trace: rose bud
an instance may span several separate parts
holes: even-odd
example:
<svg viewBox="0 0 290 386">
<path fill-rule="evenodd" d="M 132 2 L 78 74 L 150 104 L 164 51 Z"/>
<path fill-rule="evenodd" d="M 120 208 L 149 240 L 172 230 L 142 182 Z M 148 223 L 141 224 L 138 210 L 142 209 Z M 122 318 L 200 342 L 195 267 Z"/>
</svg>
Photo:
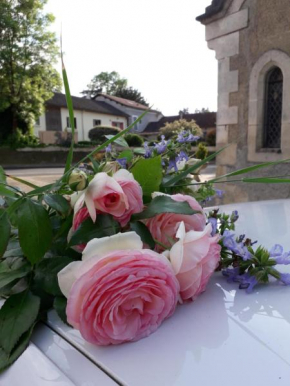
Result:
<svg viewBox="0 0 290 386">
<path fill-rule="evenodd" d="M 88 185 L 88 180 L 87 176 L 85 172 L 79 169 L 74 169 L 70 175 L 68 183 L 70 187 L 73 191 L 81 191 L 85 189 Z"/>
</svg>

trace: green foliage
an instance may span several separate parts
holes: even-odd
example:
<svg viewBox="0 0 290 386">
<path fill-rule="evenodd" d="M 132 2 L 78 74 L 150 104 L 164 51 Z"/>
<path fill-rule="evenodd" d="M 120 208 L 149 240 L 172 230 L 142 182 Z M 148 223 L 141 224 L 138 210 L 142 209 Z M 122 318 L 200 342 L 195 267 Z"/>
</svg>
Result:
<svg viewBox="0 0 290 386">
<path fill-rule="evenodd" d="M 188 215 L 192 215 L 198 213 L 197 211 L 193 210 L 187 202 L 179 202 L 175 201 L 169 196 L 165 195 L 161 195 L 154 198 L 148 205 L 146 209 L 142 212 L 138 214 L 133 215 L 131 219 L 137 220 L 141 220 L 151 218 L 159 214 L 164 213 L 174 213 Z"/>
<path fill-rule="evenodd" d="M 9 265 L 6 260 L 0 264 L 0 287 L 1 289 L 11 283 L 14 283 L 19 279 L 26 277 L 31 271 L 31 267 L 28 263 L 24 261 L 24 263 L 21 258 L 19 262 L 23 265 L 19 265 L 17 260 L 16 259 L 16 264 Z"/>
<path fill-rule="evenodd" d="M 144 141 L 144 139 L 140 136 L 137 134 L 132 134 L 130 133 L 126 135 L 125 134 L 124 138 L 130 147 L 138 147 L 143 145 Z"/>
<path fill-rule="evenodd" d="M 212 129 L 210 130 L 206 133 L 206 135 L 205 140 L 208 146 L 216 146 L 216 129 Z"/>
<path fill-rule="evenodd" d="M 68 324 L 67 320 L 66 311 L 67 304 L 67 300 L 65 297 L 61 296 L 56 296 L 53 303 L 53 307 L 56 311 L 61 320 L 66 324 Z"/>
<path fill-rule="evenodd" d="M 57 212 L 61 214 L 66 215 L 70 212 L 71 208 L 69 203 L 63 196 L 54 194 L 49 194 L 44 196 L 44 200 L 47 204 L 48 205 Z"/>
<path fill-rule="evenodd" d="M 205 159 L 208 155 L 208 150 L 206 146 L 202 143 L 199 143 L 198 146 L 198 148 L 195 154 L 195 156 L 196 158 L 201 160 Z"/>
<path fill-rule="evenodd" d="M 108 215 L 98 215 L 96 224 L 89 218 L 83 222 L 80 226 L 75 232 L 69 242 L 69 246 L 72 246 L 81 244 L 86 243 L 94 238 L 98 238 L 115 235 L 120 229 L 119 224 L 114 220 L 112 216 Z"/>
<path fill-rule="evenodd" d="M 128 87 L 126 88 L 120 88 L 115 91 L 112 95 L 129 100 L 134 101 L 141 104 L 146 106 L 149 107 L 149 105 L 145 98 L 142 95 L 138 90 L 133 88 L 134 87 Z"/>
<path fill-rule="evenodd" d="M 19 237 L 20 245 L 27 259 L 33 264 L 37 263 L 44 255 L 51 245 L 52 239 L 52 229 L 48 213 L 41 204 L 28 198 L 25 198 L 18 210 L 18 217 Z"/>
<path fill-rule="evenodd" d="M 196 136 L 202 136 L 203 134 L 201 129 L 196 123 L 194 120 L 188 121 L 184 119 L 180 119 L 175 121 L 171 123 L 166 123 L 164 127 L 160 129 L 160 133 L 165 136 L 165 139 L 168 139 L 178 135 L 179 132 L 186 131 L 191 133 Z"/>
<path fill-rule="evenodd" d="M 34 284 L 39 288 L 48 294 L 56 296 L 62 296 L 58 283 L 57 274 L 66 266 L 74 260 L 68 257 L 63 256 L 61 257 L 54 257 L 46 258 L 40 261 L 40 263 L 36 267 L 35 271 Z"/>
<path fill-rule="evenodd" d="M 162 164 L 161 155 L 153 158 L 147 159 L 141 159 L 132 167 L 131 172 L 137 182 L 141 185 L 145 199 L 146 200 L 150 199 L 152 193 L 159 190 L 160 185 L 162 180 Z"/>
<path fill-rule="evenodd" d="M 40 305 L 40 299 L 27 291 L 11 296 L 4 304 L 0 311 L 0 347 L 9 356 L 20 338 L 34 323 L 37 317 Z"/>
<path fill-rule="evenodd" d="M 0 208 L 0 236 L 1 234 L 0 241 L 0 258 L 2 257 L 5 252 L 9 241 L 11 228 L 7 212 L 3 209 Z"/>
<path fill-rule="evenodd" d="M 91 81 L 87 86 L 87 90 L 82 92 L 83 94 L 89 94 L 92 98 L 99 93 L 104 93 L 108 95 L 113 95 L 120 89 L 127 87 L 127 79 L 121 77 L 116 71 L 109 72 L 102 72 L 94 77 Z"/>
<path fill-rule="evenodd" d="M 6 137 L 18 128 L 25 133 L 34 125 L 35 121 L 43 112 L 44 102 L 52 97 L 52 91 L 59 90 L 61 85 L 60 78 L 54 67 L 58 54 L 55 34 L 48 30 L 54 19 L 51 14 L 44 14 L 43 10 L 46 0 L 0 0 L 0 13 L 1 17 L 0 24 L 0 88 L 1 92 L 0 103 L 0 112 L 5 115 L 5 127 L 1 128 L 1 133 Z"/>
<path fill-rule="evenodd" d="M 29 134 L 23 134 L 20 129 L 17 128 L 15 132 L 8 137 L 4 142 L 3 140 L 3 145 L 9 146 L 13 149 L 23 148 L 28 147 L 39 147 L 40 143 L 39 138 L 33 135 Z"/>
<path fill-rule="evenodd" d="M 113 136 L 121 132 L 122 131 L 118 128 L 109 126 L 97 126 L 95 127 L 89 131 L 89 137 L 91 141 L 94 141 L 98 143 L 103 143 L 106 139 L 106 135 L 111 135 Z"/>
<path fill-rule="evenodd" d="M 155 245 L 155 242 L 148 228 L 144 223 L 140 221 L 135 221 L 137 222 L 131 222 L 130 225 L 131 229 L 137 233 L 140 236 L 143 243 L 148 245 L 151 249 L 154 249 Z"/>
</svg>

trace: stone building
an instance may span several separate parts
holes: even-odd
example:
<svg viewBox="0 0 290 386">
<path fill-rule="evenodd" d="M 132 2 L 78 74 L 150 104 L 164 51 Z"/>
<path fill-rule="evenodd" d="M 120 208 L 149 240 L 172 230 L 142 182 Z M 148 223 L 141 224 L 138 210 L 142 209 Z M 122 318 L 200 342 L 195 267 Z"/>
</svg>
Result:
<svg viewBox="0 0 290 386">
<path fill-rule="evenodd" d="M 269 161 L 277 161 L 290 158 L 290 0 L 213 0 L 211 5 L 206 9 L 205 13 L 196 19 L 206 26 L 206 40 L 210 49 L 215 50 L 218 63 L 218 102 L 217 125 L 217 143 L 219 147 L 232 143 L 217 159 L 217 172 L 219 176 L 241 168 Z M 226 184 L 226 202 L 235 201 L 250 201 L 262 199 L 283 198 L 290 197 L 290 184 L 239 184 L 235 185 Z M 281 176 L 290 175 L 290 163 L 284 163 L 277 166 L 252 173 L 252 176 L 268 176 L 272 175 Z"/>
</svg>

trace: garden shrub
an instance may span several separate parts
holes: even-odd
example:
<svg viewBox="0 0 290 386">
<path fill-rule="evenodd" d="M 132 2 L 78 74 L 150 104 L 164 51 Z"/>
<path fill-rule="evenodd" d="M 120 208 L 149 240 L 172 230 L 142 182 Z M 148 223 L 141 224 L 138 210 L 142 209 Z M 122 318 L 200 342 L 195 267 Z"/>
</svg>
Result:
<svg viewBox="0 0 290 386">
<path fill-rule="evenodd" d="M 91 141 L 95 141 L 98 143 L 102 143 L 107 140 L 106 135 L 114 135 L 118 134 L 121 130 L 119 128 L 110 126 L 96 126 L 90 130 L 89 133 L 89 137 Z"/>
<path fill-rule="evenodd" d="M 144 139 L 140 136 L 136 134 L 130 134 L 130 133 L 126 135 L 125 134 L 124 138 L 130 147 L 139 147 L 143 145 L 144 141 Z"/>
<path fill-rule="evenodd" d="M 198 148 L 195 154 L 195 156 L 197 159 L 201 159 L 201 160 L 205 159 L 208 155 L 208 150 L 205 144 L 203 143 L 199 143 L 198 146 Z"/>
</svg>

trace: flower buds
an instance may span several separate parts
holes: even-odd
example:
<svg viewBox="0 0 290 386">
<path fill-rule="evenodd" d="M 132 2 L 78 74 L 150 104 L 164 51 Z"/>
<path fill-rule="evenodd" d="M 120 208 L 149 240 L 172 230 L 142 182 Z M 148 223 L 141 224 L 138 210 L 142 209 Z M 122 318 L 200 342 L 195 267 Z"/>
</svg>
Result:
<svg viewBox="0 0 290 386">
<path fill-rule="evenodd" d="M 85 172 L 79 169 L 74 169 L 70 175 L 68 183 L 70 187 L 73 191 L 80 191 L 85 189 L 88 185 L 88 180 L 87 176 Z"/>
</svg>

